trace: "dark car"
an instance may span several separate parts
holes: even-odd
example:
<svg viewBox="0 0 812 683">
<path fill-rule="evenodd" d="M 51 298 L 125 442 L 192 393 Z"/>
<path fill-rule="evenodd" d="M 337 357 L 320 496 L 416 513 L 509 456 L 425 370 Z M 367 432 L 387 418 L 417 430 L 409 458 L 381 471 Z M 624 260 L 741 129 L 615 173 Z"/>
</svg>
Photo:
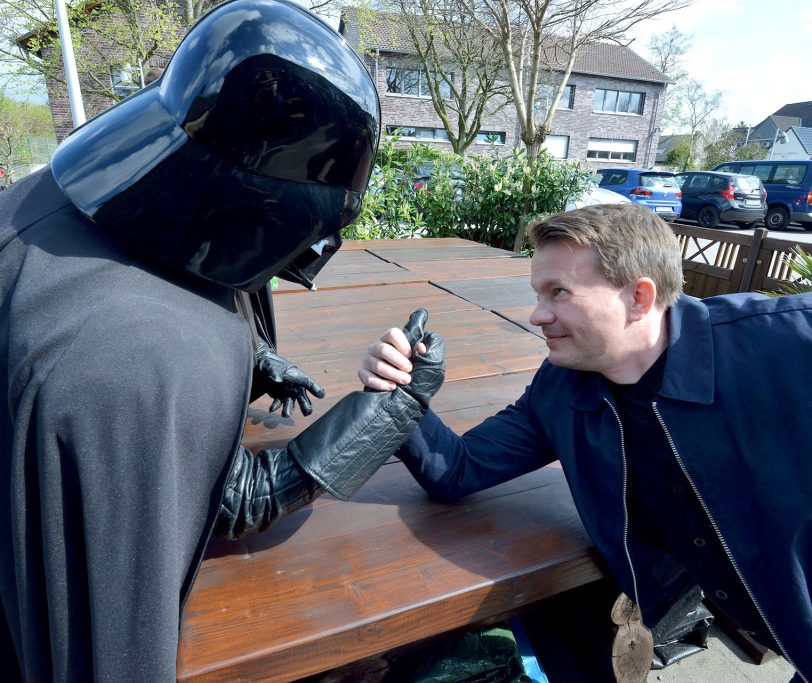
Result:
<svg viewBox="0 0 812 683">
<path fill-rule="evenodd" d="M 679 217 L 682 209 L 681 196 L 681 191 L 672 173 L 642 169 L 622 168 L 608 168 L 595 171 L 599 178 L 599 187 L 610 190 L 646 207 L 652 210 L 665 219 L 672 220 Z"/>
<path fill-rule="evenodd" d="M 464 177 L 460 168 L 456 166 L 437 165 L 433 162 L 426 162 L 413 169 L 410 176 L 410 182 L 413 190 L 418 191 L 431 191 L 439 179 L 447 176 L 454 194 L 455 199 L 459 200 L 462 196 L 465 183 Z"/>
<path fill-rule="evenodd" d="M 764 218 L 767 212 L 766 198 L 767 194 L 759 178 L 754 176 L 710 171 L 693 171 L 674 175 L 682 190 L 682 218 L 694 219 L 701 227 L 712 228 L 721 222 L 732 223 L 744 228 L 753 228 Z"/>
<path fill-rule="evenodd" d="M 758 176 L 768 193 L 768 209 L 764 224 L 771 230 L 786 229 L 791 221 L 799 222 L 805 230 L 812 231 L 812 160 L 769 160 L 724 162 L 713 170 Z"/>
</svg>

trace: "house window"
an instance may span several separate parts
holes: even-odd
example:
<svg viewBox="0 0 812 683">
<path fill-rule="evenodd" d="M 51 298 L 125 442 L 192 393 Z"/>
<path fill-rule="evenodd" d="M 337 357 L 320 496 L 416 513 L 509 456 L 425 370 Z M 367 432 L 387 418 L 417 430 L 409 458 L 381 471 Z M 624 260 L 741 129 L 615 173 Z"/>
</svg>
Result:
<svg viewBox="0 0 812 683">
<path fill-rule="evenodd" d="M 548 135 L 545 139 L 542 146 L 555 158 L 560 159 L 566 159 L 568 155 L 569 136 L 563 135 Z"/>
<path fill-rule="evenodd" d="M 387 87 L 387 93 L 393 94 L 408 95 L 419 97 L 431 97 L 431 93 L 425 72 L 415 69 L 388 68 L 386 81 Z M 449 83 L 441 77 L 440 82 L 440 94 L 443 99 L 451 99 L 451 89 Z M 445 75 L 453 82 L 453 73 Z"/>
<path fill-rule="evenodd" d="M 535 103 L 536 112 L 547 112 L 549 108 L 556 91 L 557 86 L 550 84 L 544 84 L 539 87 L 539 96 Z M 569 84 L 565 87 L 558 102 L 557 109 L 573 110 L 574 105 L 575 85 Z"/>
<path fill-rule="evenodd" d="M 398 135 L 403 138 L 422 140 L 427 140 L 448 141 L 448 136 L 444 128 L 418 127 L 414 126 L 394 125 L 388 125 L 386 128 L 386 134 L 391 135 Z"/>
<path fill-rule="evenodd" d="M 139 90 L 141 86 L 140 81 L 140 75 L 138 69 L 128 65 L 120 67 L 110 67 L 110 74 L 113 94 L 120 99 L 122 99 Z"/>
<path fill-rule="evenodd" d="M 635 162 L 638 142 L 634 140 L 624 140 L 601 138 L 590 138 L 588 142 L 587 154 L 587 158 L 594 159 L 605 159 L 631 161 Z"/>
<path fill-rule="evenodd" d="M 477 143 L 499 144 L 505 144 L 506 138 L 506 132 L 500 131 L 491 131 L 481 130 L 477 133 L 476 140 Z"/>
<path fill-rule="evenodd" d="M 625 113 L 641 115 L 643 112 L 645 97 L 645 93 L 614 90 L 596 89 L 593 110 L 596 111 L 606 112 Z"/>
</svg>

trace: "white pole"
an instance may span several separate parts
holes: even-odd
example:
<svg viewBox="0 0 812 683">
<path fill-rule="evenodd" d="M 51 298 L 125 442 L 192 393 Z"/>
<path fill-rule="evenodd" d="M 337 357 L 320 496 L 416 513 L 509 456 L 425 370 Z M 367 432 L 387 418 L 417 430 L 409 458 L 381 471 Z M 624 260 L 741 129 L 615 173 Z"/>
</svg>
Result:
<svg viewBox="0 0 812 683">
<path fill-rule="evenodd" d="M 76 65 L 67 13 L 65 4 L 65 0 L 54 0 L 60 39 L 62 47 L 62 54 L 66 77 L 66 82 L 73 123 L 74 127 L 78 127 L 86 121 Z"/>
</svg>

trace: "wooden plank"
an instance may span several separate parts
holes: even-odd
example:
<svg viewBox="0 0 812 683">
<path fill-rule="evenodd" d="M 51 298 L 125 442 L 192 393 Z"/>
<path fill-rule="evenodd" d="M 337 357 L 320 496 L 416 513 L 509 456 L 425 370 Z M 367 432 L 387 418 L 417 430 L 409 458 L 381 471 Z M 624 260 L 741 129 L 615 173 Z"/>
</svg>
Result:
<svg viewBox="0 0 812 683">
<path fill-rule="evenodd" d="M 494 313 L 512 322 L 527 331 L 543 339 L 542 333 L 539 327 L 535 326 L 530 323 L 529 318 L 534 308 L 534 304 L 529 306 L 512 307 L 504 308 L 498 307 L 493 310 Z"/>
<path fill-rule="evenodd" d="M 491 258 L 472 258 L 470 259 L 437 259 L 414 261 L 398 259 L 398 264 L 407 269 L 432 281 L 467 280 L 491 279 L 500 277 L 521 276 L 529 279 L 530 271 L 530 258 L 508 258 L 495 260 Z"/>
<path fill-rule="evenodd" d="M 377 247 L 370 247 L 369 251 L 383 259 L 399 263 L 410 261 L 446 260 L 481 258 L 493 259 L 512 258 L 525 259 L 523 255 L 509 251 L 495 248 L 480 244 L 475 246 L 463 245 L 442 246 L 431 239 L 413 240 L 409 246 L 387 244 Z"/>
<path fill-rule="evenodd" d="M 526 306 L 529 312 L 536 304 L 536 296 L 531 287 L 529 277 L 525 276 L 513 276 L 474 280 L 467 279 L 459 280 L 438 280 L 433 282 L 436 286 L 479 306 L 489 310 L 514 308 Z"/>
<path fill-rule="evenodd" d="M 429 501 L 399 463 L 384 466 L 352 503 L 318 506 L 298 512 L 264 534 L 244 542 L 212 546 L 184 611 L 178 662 L 178 681 L 290 681 L 459 627 L 510 613 L 540 599 L 602 576 L 575 510 L 560 469 L 546 468 L 509 484 L 503 493 L 500 487 L 448 506 Z"/>
<path fill-rule="evenodd" d="M 414 302 L 429 301 L 445 301 L 454 303 L 443 303 L 441 307 L 453 308 L 455 306 L 462 308 L 472 308 L 476 306 L 440 289 L 425 281 L 347 289 L 306 291 L 302 297 L 279 296 L 274 298 L 274 310 L 278 313 L 285 311 L 298 311 L 307 310 L 320 316 L 336 306 L 345 305 L 356 305 L 363 308 L 365 312 L 372 310 L 384 310 L 394 302 L 401 300 L 410 300 Z"/>
<path fill-rule="evenodd" d="M 339 251 L 328 262 L 315 278 L 315 285 L 319 290 L 425 281 L 426 279 L 366 251 L 353 251 L 345 253 Z M 293 294 L 303 295 L 309 292 L 301 285 L 280 279 L 274 295 Z"/>
<path fill-rule="evenodd" d="M 440 415 L 452 429 L 461 433 L 518 399 L 532 379 L 540 363 L 530 360 L 525 365 L 530 366 L 522 370 L 505 374 L 492 373 L 475 378 L 468 378 L 446 382 L 432 401 L 432 409 Z M 282 418 L 278 411 L 274 413 L 267 413 L 270 402 L 269 397 L 263 397 L 254 402 L 249 409 L 242 443 L 253 450 L 264 448 L 279 448 L 326 412 L 344 396 L 353 391 L 361 390 L 362 386 L 354 369 L 350 371 L 314 375 L 327 391 L 327 396 L 323 400 L 314 399 L 314 413 L 308 417 L 303 416 L 297 411 L 292 418 Z"/>
<path fill-rule="evenodd" d="M 415 248 L 415 244 L 420 242 L 423 238 L 408 238 L 404 239 L 381 239 L 359 240 L 345 240 L 342 245 L 340 251 L 348 251 L 367 250 L 374 251 L 378 248 L 385 248 L 389 250 L 398 248 L 411 249 Z M 471 247 L 480 248 L 484 246 L 481 243 L 457 237 L 447 237 L 445 238 L 429 238 L 429 241 L 438 248 L 445 249 L 451 247 Z"/>
</svg>

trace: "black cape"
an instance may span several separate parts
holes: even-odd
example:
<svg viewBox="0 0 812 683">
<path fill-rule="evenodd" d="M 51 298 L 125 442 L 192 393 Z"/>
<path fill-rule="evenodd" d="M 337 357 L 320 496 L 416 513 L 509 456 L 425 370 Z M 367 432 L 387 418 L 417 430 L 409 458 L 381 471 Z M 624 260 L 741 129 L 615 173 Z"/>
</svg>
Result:
<svg viewBox="0 0 812 683">
<path fill-rule="evenodd" d="M 6 672 L 14 661 L 14 648 L 25 680 L 174 681 L 180 610 L 192 583 L 220 503 L 225 476 L 239 445 L 250 388 L 252 353 L 248 325 L 236 312 L 231 289 L 153 271 L 129 257 L 67 201 L 47 167 L 0 193 L 0 571 L 0 651 Z"/>
</svg>

